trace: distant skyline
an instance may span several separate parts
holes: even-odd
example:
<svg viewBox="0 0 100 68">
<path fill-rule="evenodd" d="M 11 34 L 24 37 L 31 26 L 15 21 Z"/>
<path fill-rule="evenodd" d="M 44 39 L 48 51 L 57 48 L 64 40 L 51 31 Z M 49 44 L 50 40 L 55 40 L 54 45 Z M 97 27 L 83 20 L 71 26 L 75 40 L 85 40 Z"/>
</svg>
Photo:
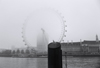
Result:
<svg viewBox="0 0 100 68">
<path fill-rule="evenodd" d="M 39 8 L 49 8 L 47 7 L 53 8 L 59 12 L 61 12 L 62 16 L 64 16 L 64 20 L 66 20 L 67 30 L 66 34 L 66 38 L 64 38 L 65 42 L 67 42 L 69 40 L 70 43 L 72 39 L 73 41 L 73 42 L 82 40 L 95 40 L 96 35 L 97 33 L 99 40 L 100 38 L 100 30 L 99 32 L 100 26 L 100 1 L 98 0 L 0 0 L 0 48 L 11 48 L 12 46 L 19 47 L 25 47 L 22 37 L 22 33 L 21 35 L 23 24 L 28 16 L 35 10 Z M 56 36 L 56 34 L 53 35 Z"/>
</svg>

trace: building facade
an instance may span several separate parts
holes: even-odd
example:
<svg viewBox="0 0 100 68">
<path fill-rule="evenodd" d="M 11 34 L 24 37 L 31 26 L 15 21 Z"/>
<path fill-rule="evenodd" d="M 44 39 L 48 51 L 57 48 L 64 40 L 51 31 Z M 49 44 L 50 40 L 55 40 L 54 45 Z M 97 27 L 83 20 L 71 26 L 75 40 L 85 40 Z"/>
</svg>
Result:
<svg viewBox="0 0 100 68">
<path fill-rule="evenodd" d="M 65 43 L 61 43 L 61 47 L 64 55 L 64 52 L 66 52 L 71 55 L 71 54 L 74 55 L 89 54 L 87 55 L 92 54 L 100 54 L 100 42 L 97 35 L 96 36 L 96 40 L 86 40 L 78 42 L 71 42 Z"/>
</svg>

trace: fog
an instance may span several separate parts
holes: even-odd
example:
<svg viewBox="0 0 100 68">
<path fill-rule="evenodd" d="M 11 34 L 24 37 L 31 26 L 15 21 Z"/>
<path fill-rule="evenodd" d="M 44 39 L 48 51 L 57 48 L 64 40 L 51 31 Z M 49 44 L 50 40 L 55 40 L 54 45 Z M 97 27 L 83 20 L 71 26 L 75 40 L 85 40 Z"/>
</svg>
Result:
<svg viewBox="0 0 100 68">
<path fill-rule="evenodd" d="M 52 8 L 56 10 L 58 10 L 59 13 L 61 13 L 61 16 L 64 16 L 64 20 L 66 20 L 67 27 L 66 37 L 65 36 L 64 40 L 66 43 L 69 39 L 69 43 L 71 40 L 76 41 L 80 41 L 80 39 L 85 40 L 95 40 L 96 33 L 100 39 L 100 31 L 99 33 L 100 26 L 100 1 L 98 0 L 0 0 L 0 48 L 11 48 L 12 46 L 19 47 L 25 47 L 22 36 L 22 30 L 23 24 L 27 19 L 27 18 L 30 14 L 34 13 L 35 10 L 45 8 Z M 58 34 L 54 33 L 51 35 L 55 36 Z M 53 27 L 53 30 L 57 30 L 56 28 L 54 29 Z M 34 45 L 33 43 L 29 42 L 30 43 Z"/>
</svg>

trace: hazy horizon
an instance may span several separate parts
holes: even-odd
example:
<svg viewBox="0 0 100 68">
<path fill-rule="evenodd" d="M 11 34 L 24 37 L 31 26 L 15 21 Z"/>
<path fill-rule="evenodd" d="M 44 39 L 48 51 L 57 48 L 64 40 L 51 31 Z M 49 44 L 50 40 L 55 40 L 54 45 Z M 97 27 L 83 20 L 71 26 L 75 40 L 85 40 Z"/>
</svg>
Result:
<svg viewBox="0 0 100 68">
<path fill-rule="evenodd" d="M 74 43 L 75 42 L 80 41 L 81 38 L 82 42 L 84 40 L 95 40 L 96 33 L 98 36 L 98 38 L 100 38 L 100 34 L 99 30 L 100 26 L 100 1 L 98 0 L 47 0 L 49 1 L 45 0 L 0 0 L 0 48 L 8 48 L 8 49 L 12 47 L 12 46 L 19 47 L 25 47 L 22 36 L 21 31 L 22 33 L 22 30 L 23 24 L 29 15 L 35 11 L 33 10 L 44 8 L 55 8 L 53 9 L 58 10 L 59 14 L 60 12 L 63 17 L 64 15 L 64 20 L 66 20 L 67 29 L 66 36 L 64 39 L 65 43 L 66 42 L 69 40 L 70 43 L 72 39 Z M 54 33 L 54 37 L 55 36 L 58 34 Z M 53 30 L 55 29 L 49 28 Z M 34 44 L 33 45 L 34 47 Z"/>
</svg>

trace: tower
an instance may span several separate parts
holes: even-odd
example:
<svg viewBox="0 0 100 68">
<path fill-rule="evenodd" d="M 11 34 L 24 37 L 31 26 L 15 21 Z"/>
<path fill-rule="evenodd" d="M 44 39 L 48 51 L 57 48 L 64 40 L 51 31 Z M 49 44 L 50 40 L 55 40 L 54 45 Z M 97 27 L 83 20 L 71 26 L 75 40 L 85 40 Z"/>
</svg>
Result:
<svg viewBox="0 0 100 68">
<path fill-rule="evenodd" d="M 40 52 L 46 52 L 47 51 L 48 39 L 45 31 L 42 27 L 41 29 L 38 36 L 37 37 L 37 51 Z"/>
<path fill-rule="evenodd" d="M 99 42 L 98 35 L 96 35 L 96 42 Z"/>
</svg>

